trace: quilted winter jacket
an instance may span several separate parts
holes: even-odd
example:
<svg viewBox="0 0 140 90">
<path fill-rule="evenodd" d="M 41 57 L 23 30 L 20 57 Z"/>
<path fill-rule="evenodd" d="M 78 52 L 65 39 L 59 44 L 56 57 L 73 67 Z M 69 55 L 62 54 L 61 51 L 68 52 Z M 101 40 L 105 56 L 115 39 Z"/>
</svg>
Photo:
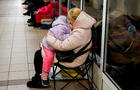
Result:
<svg viewBox="0 0 140 90">
<path fill-rule="evenodd" d="M 45 15 L 49 14 L 51 13 L 50 12 L 54 11 L 54 2 L 51 2 L 51 3 L 43 7 L 38 9 L 37 11 L 39 11 L 39 14 L 47 14 Z M 55 7 L 56 11 L 56 16 L 58 16 L 59 12 L 59 4 L 60 3 L 56 2 L 55 3 L 56 7 L 55 5 L 56 9 Z M 62 13 L 63 15 L 67 15 L 67 8 L 62 5 L 61 4 L 62 9 Z M 52 13 L 50 14 L 52 15 L 54 14 Z"/>
<path fill-rule="evenodd" d="M 63 41 L 61 41 L 57 39 L 50 35 L 50 32 L 47 36 L 47 43 L 52 47 L 57 50 L 63 51 L 72 50 L 74 49 L 75 54 L 77 52 L 88 43 L 91 39 L 91 29 L 92 25 L 96 23 L 96 20 L 83 11 L 82 11 L 78 17 L 77 18 L 73 25 L 71 32 L 69 37 Z M 65 66 L 68 67 L 76 67 L 81 65 L 85 62 L 87 57 L 89 53 L 89 52 L 86 53 L 78 57 L 72 62 L 68 63 L 69 62 L 60 62 L 60 64 Z M 55 56 L 54 58 L 54 62 L 57 62 L 57 60 Z M 91 47 L 91 43 L 87 48 L 87 49 Z"/>
<path fill-rule="evenodd" d="M 41 21 L 41 19 L 45 19 L 52 18 L 54 14 L 54 6 L 54 2 L 51 2 L 51 3 L 43 7 L 38 9 L 37 11 L 40 11 L 38 12 L 40 13 L 35 15 L 36 21 L 36 23 L 40 23 Z M 55 2 L 55 5 L 56 9 L 55 7 L 56 12 L 55 13 L 56 13 L 56 17 L 60 16 L 59 15 L 59 3 L 57 2 Z M 62 14 L 63 15 L 67 16 L 67 8 L 62 5 L 61 4 Z"/>
</svg>

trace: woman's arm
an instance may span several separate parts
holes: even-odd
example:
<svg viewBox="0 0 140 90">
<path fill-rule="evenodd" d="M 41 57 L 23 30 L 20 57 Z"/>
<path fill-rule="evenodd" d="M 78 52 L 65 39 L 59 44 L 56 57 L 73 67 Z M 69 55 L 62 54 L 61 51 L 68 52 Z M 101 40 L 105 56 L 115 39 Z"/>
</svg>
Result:
<svg viewBox="0 0 140 90">
<path fill-rule="evenodd" d="M 85 35 L 81 33 L 80 30 L 78 31 L 73 31 L 73 32 L 68 38 L 63 41 L 61 41 L 50 35 L 50 32 L 48 32 L 46 39 L 47 37 L 47 44 L 51 46 L 53 48 L 57 50 L 63 51 L 72 50 L 79 47 L 83 44 L 84 40 L 83 41 L 84 36 L 82 35 Z"/>
</svg>

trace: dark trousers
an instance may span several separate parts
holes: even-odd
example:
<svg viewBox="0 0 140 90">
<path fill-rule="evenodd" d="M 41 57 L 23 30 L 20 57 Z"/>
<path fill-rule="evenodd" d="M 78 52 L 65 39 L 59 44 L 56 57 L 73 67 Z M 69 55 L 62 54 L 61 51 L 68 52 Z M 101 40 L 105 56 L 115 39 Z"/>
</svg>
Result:
<svg viewBox="0 0 140 90">
<path fill-rule="evenodd" d="M 40 49 L 36 51 L 34 57 L 34 62 L 35 72 L 35 76 L 39 76 L 40 77 L 41 72 L 42 74 L 42 67 L 43 59 L 41 53 L 41 49 Z"/>
</svg>

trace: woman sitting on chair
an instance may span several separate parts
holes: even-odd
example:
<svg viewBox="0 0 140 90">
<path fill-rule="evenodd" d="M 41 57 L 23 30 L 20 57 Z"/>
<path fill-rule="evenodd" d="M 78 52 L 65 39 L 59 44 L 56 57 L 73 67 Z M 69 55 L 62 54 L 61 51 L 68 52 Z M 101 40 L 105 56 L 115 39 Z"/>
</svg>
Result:
<svg viewBox="0 0 140 90">
<path fill-rule="evenodd" d="M 49 31 L 46 37 L 47 41 L 47 44 L 51 46 L 53 48 L 57 50 L 63 51 L 74 50 L 75 54 L 76 53 L 83 47 L 91 40 L 91 29 L 94 23 L 95 25 L 96 21 L 96 20 L 80 9 L 78 8 L 73 8 L 69 10 L 68 15 L 69 21 L 71 25 L 72 30 L 71 31 L 70 36 L 63 41 L 61 41 L 50 35 L 50 33 Z M 41 83 L 41 79 L 40 75 L 42 72 L 42 61 L 41 50 L 39 50 L 35 52 L 34 62 L 36 74 L 35 75 L 32 79 L 32 81 L 29 81 L 27 84 L 28 87 L 37 88 L 44 88 Z M 89 52 L 86 53 L 78 57 L 72 62 L 60 62 L 61 65 L 68 67 L 76 67 L 81 65 L 85 62 Z M 54 63 L 58 62 L 57 61 L 55 57 L 54 59 Z M 91 47 L 91 43 L 87 48 L 87 49 Z"/>
</svg>

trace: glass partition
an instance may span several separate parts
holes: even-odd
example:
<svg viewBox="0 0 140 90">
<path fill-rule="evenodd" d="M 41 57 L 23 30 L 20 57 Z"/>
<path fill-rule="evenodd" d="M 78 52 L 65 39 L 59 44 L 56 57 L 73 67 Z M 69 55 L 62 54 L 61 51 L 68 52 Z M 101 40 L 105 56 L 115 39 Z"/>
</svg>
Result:
<svg viewBox="0 0 140 90">
<path fill-rule="evenodd" d="M 76 7 L 80 8 L 81 2 L 81 0 L 58 0 L 60 5 L 63 5 L 64 8 L 62 8 L 59 6 L 58 10 L 59 8 L 59 15 L 66 15 L 62 12 L 65 10 L 66 7 L 68 11 L 70 9 L 72 9 L 70 8 Z"/>
<path fill-rule="evenodd" d="M 111 80 L 115 81 L 120 87 L 123 90 L 140 90 L 140 47 L 140 0 L 108 0 L 108 10 L 106 20 L 106 35 L 105 42 L 106 40 L 105 51 L 105 58 L 104 69 L 105 73 L 109 75 L 109 78 L 113 78 Z"/>
<path fill-rule="evenodd" d="M 91 16 L 96 19 L 97 23 L 93 26 L 97 29 L 95 30 L 94 31 L 94 36 L 93 34 L 94 39 L 94 41 L 93 39 L 94 43 L 95 51 L 93 52 L 96 52 L 96 57 L 95 62 L 99 67 L 100 63 L 100 58 L 101 44 L 101 40 L 102 26 L 102 18 L 103 4 L 103 0 L 83 0 L 83 2 L 86 2 L 82 4 L 86 6 L 83 7 L 83 10 Z"/>
<path fill-rule="evenodd" d="M 72 5 L 71 9 L 72 7 L 76 7 L 80 8 L 80 4 L 81 0 L 70 0 Z"/>
</svg>

